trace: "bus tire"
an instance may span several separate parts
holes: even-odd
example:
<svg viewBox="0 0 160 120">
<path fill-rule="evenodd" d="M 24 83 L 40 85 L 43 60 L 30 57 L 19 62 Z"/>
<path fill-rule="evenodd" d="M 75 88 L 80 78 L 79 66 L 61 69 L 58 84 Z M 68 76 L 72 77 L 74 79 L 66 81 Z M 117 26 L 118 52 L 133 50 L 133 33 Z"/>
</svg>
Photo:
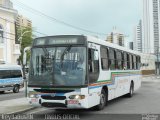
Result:
<svg viewBox="0 0 160 120">
<path fill-rule="evenodd" d="M 2 94 L 6 91 L 0 91 L 0 94 Z"/>
<path fill-rule="evenodd" d="M 132 81 L 131 83 L 129 93 L 128 92 L 127 97 L 130 97 L 130 99 L 133 95 L 134 89 L 134 85 Z"/>
<path fill-rule="evenodd" d="M 107 101 L 107 97 L 106 93 L 104 89 L 102 89 L 100 97 L 100 101 L 99 105 L 95 106 L 96 111 L 97 110 L 101 110 L 105 108 L 104 107 L 106 106 Z"/>
<path fill-rule="evenodd" d="M 19 85 L 14 85 L 13 91 L 14 93 L 18 93 L 19 91 Z"/>
</svg>

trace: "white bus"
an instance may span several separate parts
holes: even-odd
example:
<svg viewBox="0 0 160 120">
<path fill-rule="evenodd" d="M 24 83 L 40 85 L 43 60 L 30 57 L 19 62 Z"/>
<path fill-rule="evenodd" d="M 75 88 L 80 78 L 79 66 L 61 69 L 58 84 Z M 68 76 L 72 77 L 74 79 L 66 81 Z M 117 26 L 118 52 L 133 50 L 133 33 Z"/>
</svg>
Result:
<svg viewBox="0 0 160 120">
<path fill-rule="evenodd" d="M 57 109 L 72 108 L 83 108 L 87 109 L 93 107 L 95 107 L 98 111 L 104 108 L 108 101 L 123 95 L 127 95 L 130 97 L 132 97 L 134 91 L 138 89 L 141 85 L 140 57 L 138 53 L 108 42 L 90 36 L 76 35 L 60 35 L 58 36 L 49 36 L 45 37 L 37 38 L 33 41 L 31 52 L 31 57 L 29 73 L 28 90 L 28 99 L 30 104 L 34 106 L 38 106 L 49 107 Z"/>
<path fill-rule="evenodd" d="M 23 79 L 21 66 L 17 65 L 11 65 L 3 64 L 5 65 L 0 65 L 0 93 L 5 93 L 3 92 L 13 90 L 14 93 L 18 93 L 20 88 L 24 86 L 24 84 Z"/>
</svg>

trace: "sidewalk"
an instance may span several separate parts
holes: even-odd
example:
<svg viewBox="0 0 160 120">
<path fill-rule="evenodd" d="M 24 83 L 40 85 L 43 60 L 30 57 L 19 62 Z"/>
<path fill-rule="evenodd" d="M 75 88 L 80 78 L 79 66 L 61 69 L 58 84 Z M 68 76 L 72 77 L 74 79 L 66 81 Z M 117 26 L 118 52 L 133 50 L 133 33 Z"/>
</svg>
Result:
<svg viewBox="0 0 160 120">
<path fill-rule="evenodd" d="M 155 82 L 160 82 L 160 75 L 143 75 L 142 77 L 142 81 Z"/>
<path fill-rule="evenodd" d="M 34 107 L 30 106 L 27 100 L 27 98 L 17 98 L 19 99 L 14 99 L 10 100 L 0 101 L 0 114 L 10 114 L 19 112 L 28 110 L 33 108 Z"/>
<path fill-rule="evenodd" d="M 142 75 L 142 78 L 149 78 L 147 77 L 154 78 L 160 78 L 160 75 L 150 74 L 152 75 Z"/>
</svg>

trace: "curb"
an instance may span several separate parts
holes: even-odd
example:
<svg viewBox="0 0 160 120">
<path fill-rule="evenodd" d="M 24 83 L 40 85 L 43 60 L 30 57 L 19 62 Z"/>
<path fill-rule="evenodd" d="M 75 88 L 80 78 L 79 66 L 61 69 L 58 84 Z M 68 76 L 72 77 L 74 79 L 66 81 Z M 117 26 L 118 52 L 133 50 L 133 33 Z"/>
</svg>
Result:
<svg viewBox="0 0 160 120">
<path fill-rule="evenodd" d="M 158 75 L 152 74 L 150 75 L 142 75 L 142 77 L 151 77 L 155 76 L 156 77 Z"/>
<path fill-rule="evenodd" d="M 6 114 L 21 114 L 25 112 L 29 112 L 28 111 L 36 109 L 38 107 L 32 107 L 28 108 L 17 111 L 9 113 Z"/>
</svg>

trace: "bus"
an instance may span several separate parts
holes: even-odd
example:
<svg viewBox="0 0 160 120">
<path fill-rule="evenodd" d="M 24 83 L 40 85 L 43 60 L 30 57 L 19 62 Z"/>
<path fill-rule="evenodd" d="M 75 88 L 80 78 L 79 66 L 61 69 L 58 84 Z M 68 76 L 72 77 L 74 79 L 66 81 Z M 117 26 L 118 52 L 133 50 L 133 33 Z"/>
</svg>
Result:
<svg viewBox="0 0 160 120">
<path fill-rule="evenodd" d="M 27 93 L 28 99 L 30 104 L 34 106 L 41 106 L 49 108 L 62 109 L 73 109 L 75 108 L 86 109 L 94 107 L 98 110 L 102 110 L 108 102 L 108 101 L 126 94 L 128 97 L 132 97 L 134 91 L 141 87 L 141 74 L 140 67 L 141 59 L 140 55 L 136 52 L 114 44 L 105 41 L 95 37 L 90 36 L 78 35 L 58 35 L 56 36 L 51 36 L 41 37 L 34 39 L 33 44 L 31 48 L 31 55 Z"/>
<path fill-rule="evenodd" d="M 18 93 L 20 88 L 22 88 L 24 85 L 23 79 L 21 66 L 17 65 L 11 65 L 3 64 L 5 65 L 0 65 L 0 93 L 5 93 L 3 92 L 13 90 L 14 93 Z"/>
</svg>

